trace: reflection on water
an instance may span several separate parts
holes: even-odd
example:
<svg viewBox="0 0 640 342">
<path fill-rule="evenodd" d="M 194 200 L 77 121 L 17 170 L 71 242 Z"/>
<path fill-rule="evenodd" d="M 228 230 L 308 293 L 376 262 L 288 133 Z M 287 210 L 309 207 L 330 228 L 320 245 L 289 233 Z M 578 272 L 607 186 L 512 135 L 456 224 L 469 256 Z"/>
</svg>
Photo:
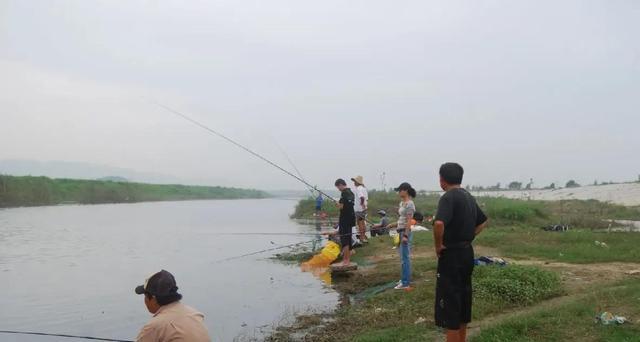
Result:
<svg viewBox="0 0 640 342">
<path fill-rule="evenodd" d="M 314 232 L 314 227 L 299 224 L 287 218 L 293 206 L 290 202 L 274 200 L 235 200 L 144 203 L 111 205 L 43 207 L 0 210 L 0 283 L 4 284 L 0 298 L 0 329 L 25 330 L 100 336 L 127 339 L 135 337 L 139 329 L 149 318 L 141 298 L 133 293 L 133 289 L 149 274 L 164 268 L 175 275 L 186 303 L 205 313 L 207 325 L 214 340 L 223 341 L 261 339 L 262 333 L 284 319 L 283 315 L 311 309 L 332 310 L 337 302 L 337 294 L 321 283 L 313 274 L 300 272 L 297 267 L 271 261 L 268 253 L 221 263 L 216 261 L 280 245 L 286 245 L 308 240 L 306 234 Z M 228 235 L 235 232 L 273 232 L 294 233 L 299 235 L 264 236 Z M 57 339 L 30 336 L 13 341 L 57 341 Z"/>
</svg>

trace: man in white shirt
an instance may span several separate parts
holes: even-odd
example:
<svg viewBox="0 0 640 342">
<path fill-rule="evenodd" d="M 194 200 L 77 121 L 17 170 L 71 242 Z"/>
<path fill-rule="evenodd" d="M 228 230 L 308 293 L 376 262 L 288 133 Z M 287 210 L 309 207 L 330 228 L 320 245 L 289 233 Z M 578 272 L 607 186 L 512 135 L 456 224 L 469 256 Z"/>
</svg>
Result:
<svg viewBox="0 0 640 342">
<path fill-rule="evenodd" d="M 357 176 L 351 179 L 354 183 L 355 187 L 355 200 L 354 207 L 356 218 L 356 222 L 358 229 L 359 237 L 362 242 L 368 242 L 366 234 L 366 224 L 368 200 L 368 192 L 363 182 L 363 176 Z"/>
</svg>

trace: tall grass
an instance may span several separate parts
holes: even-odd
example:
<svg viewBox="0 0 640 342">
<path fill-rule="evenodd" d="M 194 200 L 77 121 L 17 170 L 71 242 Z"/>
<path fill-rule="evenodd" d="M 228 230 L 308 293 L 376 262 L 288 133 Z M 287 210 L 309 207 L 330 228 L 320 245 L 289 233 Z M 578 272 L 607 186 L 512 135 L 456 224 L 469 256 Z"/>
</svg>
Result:
<svg viewBox="0 0 640 342">
<path fill-rule="evenodd" d="M 73 203 L 90 204 L 172 200 L 207 199 L 263 198 L 269 196 L 262 191 L 220 187 L 173 185 L 165 185 L 103 181 L 63 179 L 52 179 L 45 177 L 21 177 L 0 175 L 0 207 L 32 206 L 41 205 L 50 205 L 64 203 Z"/>
<path fill-rule="evenodd" d="M 590 200 L 549 201 L 526 200 L 490 197 L 479 197 L 476 201 L 489 218 L 494 226 L 506 226 L 517 225 L 534 227 L 538 228 L 544 225 L 553 224 L 568 224 L 576 228 L 605 228 L 608 224 L 607 219 L 619 219 L 640 220 L 640 207 L 629 207 Z M 380 209 L 384 209 L 393 218 L 397 217 L 397 210 L 399 202 L 398 196 L 395 192 L 370 191 L 369 212 L 372 221 L 376 221 L 376 212 Z M 426 215 L 434 215 L 437 209 L 439 194 L 421 194 L 414 201 L 418 210 Z M 293 218 L 304 218 L 312 216 L 315 210 L 315 199 L 308 198 L 300 201 L 296 207 Z M 331 217 L 337 216 L 338 211 L 334 203 L 326 199 L 322 209 Z"/>
</svg>

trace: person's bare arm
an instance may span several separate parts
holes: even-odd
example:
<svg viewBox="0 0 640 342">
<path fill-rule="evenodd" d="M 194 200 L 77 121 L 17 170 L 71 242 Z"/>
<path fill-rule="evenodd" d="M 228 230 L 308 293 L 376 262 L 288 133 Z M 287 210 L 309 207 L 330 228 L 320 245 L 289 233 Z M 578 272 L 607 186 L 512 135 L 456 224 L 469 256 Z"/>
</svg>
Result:
<svg viewBox="0 0 640 342">
<path fill-rule="evenodd" d="M 475 236 L 478 236 L 484 229 L 487 226 L 488 220 L 479 225 L 475 228 Z"/>
<path fill-rule="evenodd" d="M 440 257 L 442 250 L 445 249 L 443 242 L 444 230 L 445 226 L 443 221 L 438 220 L 434 223 L 433 227 L 434 243 L 437 256 Z"/>
<path fill-rule="evenodd" d="M 363 210 L 364 211 L 366 211 L 365 198 L 363 195 L 361 198 L 360 196 L 360 203 Z"/>
</svg>

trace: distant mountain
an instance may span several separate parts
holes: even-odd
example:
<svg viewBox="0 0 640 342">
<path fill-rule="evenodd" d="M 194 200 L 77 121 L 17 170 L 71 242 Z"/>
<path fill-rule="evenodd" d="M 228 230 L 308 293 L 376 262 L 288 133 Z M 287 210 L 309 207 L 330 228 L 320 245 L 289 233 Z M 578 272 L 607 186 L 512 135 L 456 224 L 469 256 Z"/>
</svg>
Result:
<svg viewBox="0 0 640 342">
<path fill-rule="evenodd" d="M 102 181 L 121 182 L 129 182 L 129 180 L 123 177 L 115 176 L 106 176 L 108 177 L 103 177 L 96 180 Z"/>
<path fill-rule="evenodd" d="M 97 164 L 79 162 L 59 161 L 12 160 L 0 160 L 0 174 L 19 176 L 44 176 L 52 178 L 61 178 L 84 179 L 93 180 L 107 178 L 114 178 L 106 180 L 119 181 L 125 181 L 160 184 L 174 184 L 185 183 L 178 178 L 163 174 L 147 172 L 141 172 L 133 170 Z"/>
</svg>

